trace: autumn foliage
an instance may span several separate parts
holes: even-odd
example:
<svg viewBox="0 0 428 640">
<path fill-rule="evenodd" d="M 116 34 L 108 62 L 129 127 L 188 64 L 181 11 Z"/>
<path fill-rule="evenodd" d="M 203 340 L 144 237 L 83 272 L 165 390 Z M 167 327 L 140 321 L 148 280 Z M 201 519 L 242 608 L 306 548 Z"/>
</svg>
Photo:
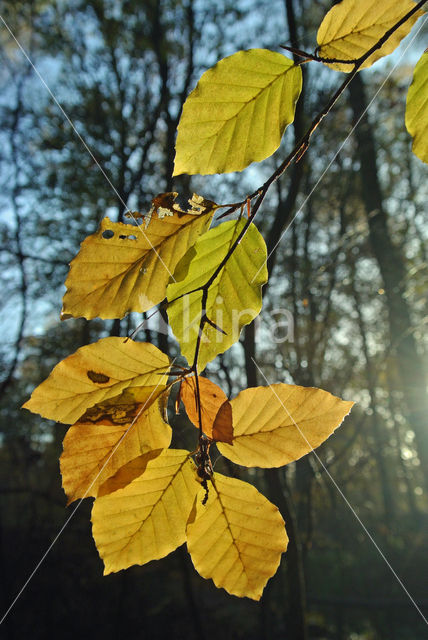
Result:
<svg viewBox="0 0 428 640">
<path fill-rule="evenodd" d="M 67 276 L 62 318 L 122 318 L 129 312 L 144 312 L 161 303 L 167 310 L 170 326 L 189 365 L 180 368 L 152 344 L 112 336 L 82 347 L 58 364 L 23 407 L 69 426 L 60 463 L 64 489 L 70 502 L 88 497 L 95 498 L 92 513 L 93 535 L 107 574 L 164 557 L 185 542 L 197 572 L 231 594 L 259 599 L 267 580 L 275 573 L 288 541 L 280 511 L 250 484 L 215 472 L 210 459 L 214 448 L 233 463 L 247 467 L 278 468 L 304 456 L 325 441 L 341 423 L 353 405 L 322 390 L 281 383 L 245 389 L 231 400 L 215 383 L 200 375 L 208 364 L 238 340 L 242 327 L 252 322 L 262 309 L 262 288 L 268 279 L 266 244 L 253 221 L 271 184 L 293 161 L 300 158 L 330 104 L 272 177 L 249 197 L 231 205 L 220 205 L 195 194 L 184 209 L 176 203 L 177 193 L 158 194 L 147 214 L 129 212 L 132 224 L 116 223 L 104 218 L 98 231 L 84 240 Z M 174 173 L 207 174 L 240 171 L 252 162 L 264 160 L 278 148 L 285 129 L 292 121 L 302 85 L 301 65 L 279 53 L 256 49 L 236 53 L 205 72 L 185 103 L 178 130 Z M 314 60 L 351 75 L 394 50 L 421 13 L 414 2 L 344 0 L 327 14 L 319 29 L 315 53 L 300 52 L 303 62 Z M 426 90 L 428 69 L 426 52 L 416 67 L 407 102 L 406 125 L 414 140 L 414 152 L 427 162 L 428 94 Z M 173 388 L 178 412 L 184 409 L 196 429 L 194 451 L 170 448 L 172 435 L 167 406 Z M 218 218 L 238 212 L 238 217 L 211 226 L 216 212 L 226 209 Z"/>
</svg>

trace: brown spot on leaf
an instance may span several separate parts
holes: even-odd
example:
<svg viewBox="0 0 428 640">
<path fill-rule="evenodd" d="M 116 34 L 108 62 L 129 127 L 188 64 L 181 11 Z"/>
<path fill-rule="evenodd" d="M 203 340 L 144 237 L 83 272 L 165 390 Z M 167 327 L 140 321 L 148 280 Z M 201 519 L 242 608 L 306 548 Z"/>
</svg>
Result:
<svg viewBox="0 0 428 640">
<path fill-rule="evenodd" d="M 142 405 L 138 404 L 129 405 L 127 404 L 121 404 L 111 405 L 107 403 L 99 403 L 93 407 L 89 408 L 85 414 L 80 418 L 79 422 L 84 423 L 111 425 L 119 425 L 130 424 L 137 414 Z"/>
<path fill-rule="evenodd" d="M 105 384 L 105 383 L 109 382 L 110 378 L 106 375 L 102 373 L 98 373 L 94 371 L 90 370 L 88 372 L 87 370 L 87 375 L 90 380 L 95 383 Z"/>
<path fill-rule="evenodd" d="M 176 204 L 174 208 L 174 202 L 178 194 L 177 192 L 168 192 L 166 193 L 161 193 L 154 197 L 152 201 L 152 205 L 154 212 L 159 213 L 159 208 L 164 209 L 168 209 L 172 214 L 176 211 L 175 207 L 179 208 Z"/>
</svg>

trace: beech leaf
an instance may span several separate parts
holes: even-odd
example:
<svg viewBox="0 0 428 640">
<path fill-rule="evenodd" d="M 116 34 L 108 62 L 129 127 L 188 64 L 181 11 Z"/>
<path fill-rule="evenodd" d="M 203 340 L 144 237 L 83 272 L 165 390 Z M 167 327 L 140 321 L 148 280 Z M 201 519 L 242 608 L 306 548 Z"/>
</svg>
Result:
<svg viewBox="0 0 428 640">
<path fill-rule="evenodd" d="M 207 363 L 226 350 L 238 339 L 243 326 L 250 323 L 259 313 L 262 305 L 261 288 L 268 276 L 266 267 L 267 251 L 263 237 L 252 223 L 248 230 L 225 265 L 209 288 L 206 306 L 207 317 L 216 325 L 205 324 L 203 331 L 198 359 L 199 371 L 203 370 Z M 170 283 L 167 290 L 169 322 L 173 331 L 180 344 L 182 354 L 192 363 L 196 347 L 201 316 L 202 291 L 197 289 L 205 285 L 216 270 L 246 223 L 244 219 L 222 223 L 201 236 L 194 246 L 180 261 L 174 274 L 175 282 Z"/>
<path fill-rule="evenodd" d="M 89 409 L 79 421 L 69 428 L 63 443 L 63 451 L 60 460 L 63 487 L 69 499 L 69 503 L 79 498 L 98 495 L 98 489 L 105 481 L 130 461 L 147 452 L 166 448 L 170 445 L 172 433 L 170 426 L 163 420 L 160 403 L 158 397 L 166 388 L 162 386 L 157 387 L 144 387 L 139 389 L 125 390 L 121 395 Z"/>
<path fill-rule="evenodd" d="M 220 452 L 235 463 L 249 467 L 260 467 L 267 468 L 283 466 L 302 457 L 317 447 L 329 437 L 350 411 L 354 403 L 349 401 L 344 401 L 321 389 L 279 383 L 268 386 L 245 389 L 235 398 L 231 400 L 234 429 L 233 447 L 222 442 L 217 445 Z"/>
<path fill-rule="evenodd" d="M 269 578 L 274 575 L 279 565 L 282 553 L 287 549 L 288 540 L 283 520 L 277 507 L 270 502 L 251 485 L 240 480 L 215 473 L 212 481 L 209 485 L 209 494 L 207 504 L 202 504 L 203 488 L 197 497 L 187 527 L 187 545 L 195 568 L 205 579 L 212 579 L 215 585 L 225 589 L 229 594 L 259 600 Z"/>
<path fill-rule="evenodd" d="M 281 54 L 264 49 L 253 49 L 246 51 L 240 51 L 220 61 L 202 75 L 196 87 L 186 100 L 178 127 L 174 173 L 204 174 L 223 173 L 242 170 L 254 161 L 261 161 L 273 154 L 279 146 L 285 129 L 294 119 L 295 105 L 300 94 L 302 85 L 301 69 L 293 61 Z"/>
<path fill-rule="evenodd" d="M 169 358 L 151 343 L 140 343 L 120 337 L 108 337 L 82 347 L 55 366 L 48 378 L 37 387 L 23 407 L 46 418 L 72 425 L 91 407 L 118 395 L 127 388 L 144 386 L 157 387 L 166 383 L 169 366 Z"/>
<path fill-rule="evenodd" d="M 405 120 L 407 129 L 413 138 L 412 149 L 416 156 L 425 163 L 428 163 L 428 49 L 421 57 L 416 65 L 414 72 L 413 79 L 408 92 L 406 106 L 406 111 Z"/>
<path fill-rule="evenodd" d="M 65 283 L 67 290 L 63 300 L 62 320 L 71 317 L 84 317 L 88 319 L 99 317 L 104 319 L 123 318 L 129 311 L 144 312 L 163 300 L 168 282 L 178 262 L 201 233 L 208 229 L 213 215 L 213 208 L 204 210 L 204 215 L 194 215 L 198 211 L 192 207 L 192 214 L 182 213 L 171 208 L 171 216 L 165 217 L 160 213 L 167 208 L 158 204 L 157 217 L 151 219 L 148 228 L 121 223 L 111 222 L 108 217 L 104 218 L 98 231 L 84 240 L 79 252 L 70 265 L 70 270 Z"/>
<path fill-rule="evenodd" d="M 124 569 L 132 565 L 142 565 L 152 560 L 162 558 L 186 541 L 186 523 L 200 485 L 196 479 L 195 468 L 188 451 L 167 449 L 155 457 L 150 453 L 141 456 L 124 467 L 112 478 L 107 481 L 110 493 L 95 500 L 92 512 L 93 536 L 100 555 L 104 562 L 106 574 Z"/>
<path fill-rule="evenodd" d="M 208 379 L 203 377 L 199 377 L 199 386 L 201 405 L 202 422 L 203 432 L 212 440 L 232 443 L 233 434 L 232 415 L 232 411 L 231 406 L 224 391 L 217 385 Z M 195 376 L 185 378 L 182 382 L 181 391 L 181 400 L 182 400 L 189 418 L 198 429 L 199 427 L 199 416 L 196 403 L 196 387 Z"/>
<path fill-rule="evenodd" d="M 370 0 L 343 0 L 338 4 L 334 5 L 323 19 L 318 31 L 317 38 L 319 55 L 325 58 L 354 61 L 359 58 L 371 49 L 380 39 L 391 28 L 415 6 L 414 0 L 384 0 L 377 2 Z M 382 57 L 390 54 L 410 31 L 413 25 L 419 17 L 423 15 L 423 11 L 418 11 L 394 32 L 383 45 L 370 56 L 359 69 L 368 67 Z M 353 68 L 353 64 L 333 63 L 325 63 L 330 67 L 336 70 L 350 72 Z"/>
</svg>

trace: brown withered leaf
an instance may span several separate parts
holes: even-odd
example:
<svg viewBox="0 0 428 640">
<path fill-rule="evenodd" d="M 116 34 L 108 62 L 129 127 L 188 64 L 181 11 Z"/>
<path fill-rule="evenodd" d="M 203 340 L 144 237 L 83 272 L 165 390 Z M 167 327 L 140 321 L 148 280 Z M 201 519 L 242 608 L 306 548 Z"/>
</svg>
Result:
<svg viewBox="0 0 428 640">
<path fill-rule="evenodd" d="M 146 229 L 155 213 L 159 219 L 176 214 L 180 217 L 187 214 L 199 215 L 216 209 L 218 205 L 214 202 L 205 198 L 193 192 L 192 198 L 188 200 L 190 207 L 188 210 L 183 210 L 175 201 L 179 192 L 164 192 L 156 195 L 152 200 L 150 211 L 145 215 L 135 211 L 126 213 L 126 217 L 133 218 L 134 220 L 141 219 L 145 221 L 145 227 Z"/>
<path fill-rule="evenodd" d="M 199 377 L 199 383 L 201 403 L 202 425 L 203 432 L 211 439 L 217 441 L 232 444 L 233 436 L 232 409 L 226 395 L 220 387 L 213 382 L 203 377 Z M 182 383 L 181 392 L 181 400 L 182 400 L 189 418 L 198 429 L 199 427 L 199 418 L 196 400 L 196 381 L 194 376 L 183 379 Z"/>
</svg>

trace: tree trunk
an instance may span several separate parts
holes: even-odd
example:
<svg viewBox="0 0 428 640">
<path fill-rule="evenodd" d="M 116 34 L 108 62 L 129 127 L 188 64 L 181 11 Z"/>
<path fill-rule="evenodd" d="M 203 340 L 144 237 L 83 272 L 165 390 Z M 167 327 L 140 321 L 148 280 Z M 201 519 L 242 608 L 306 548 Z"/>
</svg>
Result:
<svg viewBox="0 0 428 640">
<path fill-rule="evenodd" d="M 395 508 L 393 496 L 393 489 L 388 468 L 387 461 L 384 456 L 383 449 L 384 437 L 387 435 L 382 427 L 382 419 L 378 406 L 376 390 L 376 376 L 369 353 L 369 349 L 367 339 L 367 331 L 361 309 L 362 305 L 360 296 L 355 281 L 355 266 L 352 261 L 351 266 L 351 288 L 354 299 L 358 325 L 360 332 L 361 341 L 365 362 L 365 370 L 372 413 L 371 417 L 373 438 L 375 445 L 374 455 L 376 460 L 377 471 L 379 476 L 380 486 L 383 502 L 385 522 L 389 528 L 393 523 Z"/>
<path fill-rule="evenodd" d="M 307 640 L 305 580 L 302 559 L 302 552 L 299 540 L 299 534 L 296 527 L 296 516 L 289 497 L 286 492 L 286 488 L 281 480 L 285 480 L 285 472 L 278 469 L 266 469 L 265 474 L 269 489 L 269 495 L 279 508 L 285 520 L 289 542 L 286 558 L 288 589 L 288 603 L 286 621 L 287 628 L 286 639 L 291 640 Z"/>
<path fill-rule="evenodd" d="M 387 302 L 391 342 L 395 352 L 405 406 L 405 416 L 415 435 L 415 440 L 426 490 L 428 493 L 428 434 L 426 414 L 426 381 L 422 360 L 418 352 L 413 332 L 413 328 L 409 306 L 405 294 L 406 273 L 404 260 L 401 249 L 393 243 L 387 223 L 387 215 L 383 205 L 383 198 L 378 174 L 374 135 L 369 119 L 364 115 L 355 132 L 363 189 L 363 199 L 367 217 L 371 246 L 380 269 Z M 349 87 L 350 99 L 354 120 L 358 119 L 367 106 L 364 85 L 361 75 L 357 75 Z"/>
<path fill-rule="evenodd" d="M 296 524 L 296 517 L 281 482 L 281 472 L 277 469 L 265 470 L 265 476 L 271 497 L 279 508 L 285 520 L 289 539 L 289 543 L 286 556 L 288 591 L 288 604 L 285 617 L 287 626 L 287 639 L 292 640 L 307 640 L 306 609 L 305 584 L 300 541 L 299 535 Z M 282 202 L 280 188 L 277 208 L 268 236 L 267 245 L 269 257 L 268 262 L 269 276 L 274 268 L 278 239 L 282 231 L 289 220 L 294 209 L 303 172 L 303 163 L 292 167 L 290 187 L 287 198 Z M 244 338 L 242 342 L 244 349 L 247 386 L 257 386 L 257 371 L 253 360 L 256 354 L 255 344 L 255 326 L 253 322 L 245 328 Z M 290 37 L 295 45 L 297 39 L 293 0 L 285 0 L 285 5 Z M 302 99 L 297 106 L 294 124 L 294 135 L 295 141 L 301 137 L 302 127 Z M 263 295 L 267 292 L 267 284 L 263 291 Z"/>
</svg>

